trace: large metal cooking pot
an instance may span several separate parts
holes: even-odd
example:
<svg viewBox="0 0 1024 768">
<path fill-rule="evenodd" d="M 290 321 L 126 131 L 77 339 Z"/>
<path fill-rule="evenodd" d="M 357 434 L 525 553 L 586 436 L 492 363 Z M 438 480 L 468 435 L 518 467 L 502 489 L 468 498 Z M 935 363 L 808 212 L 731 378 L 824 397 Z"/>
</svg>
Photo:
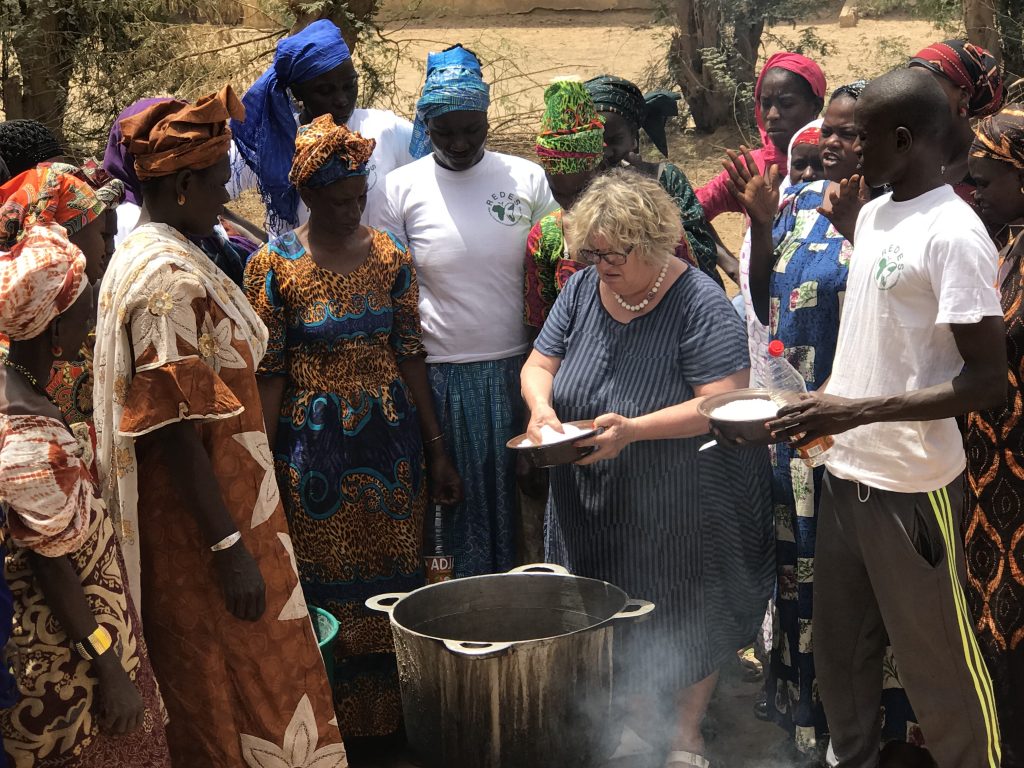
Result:
<svg viewBox="0 0 1024 768">
<path fill-rule="evenodd" d="M 602 581 L 572 576 L 561 566 L 541 564 L 518 568 L 506 574 L 481 576 L 434 584 L 407 594 L 383 594 L 366 601 L 367 607 L 390 614 L 399 668 L 406 728 L 410 745 L 430 768 L 593 768 L 615 752 L 620 732 L 612 721 L 612 667 L 615 623 L 636 620 L 655 609 L 651 602 L 630 599 L 621 589 Z"/>
</svg>

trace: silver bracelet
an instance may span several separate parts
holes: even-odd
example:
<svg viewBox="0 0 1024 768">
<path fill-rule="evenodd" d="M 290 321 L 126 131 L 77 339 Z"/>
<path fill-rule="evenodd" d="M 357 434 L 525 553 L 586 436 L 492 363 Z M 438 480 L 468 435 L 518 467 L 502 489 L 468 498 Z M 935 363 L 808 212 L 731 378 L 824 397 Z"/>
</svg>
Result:
<svg viewBox="0 0 1024 768">
<path fill-rule="evenodd" d="M 231 547 L 241 540 L 241 532 L 236 531 L 210 547 L 210 551 L 217 552 L 222 551 Z"/>
</svg>

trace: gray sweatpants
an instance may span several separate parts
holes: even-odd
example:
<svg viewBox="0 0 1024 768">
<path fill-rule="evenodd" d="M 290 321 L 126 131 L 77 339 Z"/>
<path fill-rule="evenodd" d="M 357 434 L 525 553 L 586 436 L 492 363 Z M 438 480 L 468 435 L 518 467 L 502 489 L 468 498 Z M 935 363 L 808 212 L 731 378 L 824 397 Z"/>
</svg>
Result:
<svg viewBox="0 0 1024 768">
<path fill-rule="evenodd" d="M 871 488 L 826 474 L 819 510 L 815 550 L 813 642 L 816 677 L 840 768 L 874 768 L 878 763 L 883 659 L 888 632 L 903 683 L 922 729 L 927 746 L 940 768 L 999 768 L 1000 760 L 998 727 L 991 682 L 975 639 L 963 591 L 964 557 L 959 532 L 962 497 L 961 481 L 928 493 L 894 493 Z"/>
</svg>

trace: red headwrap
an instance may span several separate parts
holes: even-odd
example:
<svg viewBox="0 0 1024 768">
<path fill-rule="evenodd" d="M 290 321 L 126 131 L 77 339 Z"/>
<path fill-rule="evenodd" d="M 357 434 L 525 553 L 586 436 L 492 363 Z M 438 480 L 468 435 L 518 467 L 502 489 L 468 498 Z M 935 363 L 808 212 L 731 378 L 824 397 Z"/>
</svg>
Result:
<svg viewBox="0 0 1024 768">
<path fill-rule="evenodd" d="M 968 115 L 975 118 L 995 114 L 1001 107 L 1005 98 L 1002 78 L 998 62 L 986 49 L 960 40 L 949 40 L 930 45 L 916 54 L 911 60 L 909 66 L 920 66 L 944 77 L 967 92 L 968 100 Z"/>
<path fill-rule="evenodd" d="M 817 146 L 820 142 L 821 131 L 819 125 L 813 125 L 799 132 L 793 141 L 792 146 L 810 145 Z"/>
<path fill-rule="evenodd" d="M 763 81 L 767 72 L 772 69 L 782 69 L 798 75 L 808 83 L 815 96 L 824 100 L 826 91 L 826 79 L 819 65 L 807 57 L 800 54 L 788 52 L 780 52 L 769 57 L 759 75 L 755 86 L 754 97 L 755 115 L 765 153 L 765 168 L 777 163 L 781 174 L 787 172 L 787 158 L 774 144 L 767 135 L 760 105 L 760 98 Z"/>
</svg>

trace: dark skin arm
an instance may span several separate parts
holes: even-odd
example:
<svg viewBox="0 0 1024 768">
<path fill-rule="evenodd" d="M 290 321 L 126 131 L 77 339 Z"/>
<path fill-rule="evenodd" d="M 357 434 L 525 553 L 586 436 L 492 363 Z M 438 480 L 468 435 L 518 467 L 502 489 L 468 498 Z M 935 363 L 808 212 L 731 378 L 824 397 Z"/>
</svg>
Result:
<svg viewBox="0 0 1024 768">
<path fill-rule="evenodd" d="M 276 436 L 278 428 L 282 403 L 287 381 L 285 375 L 259 375 L 257 379 L 258 389 L 262 406 L 265 427 L 268 443 L 272 449 L 276 444 Z"/>
<path fill-rule="evenodd" d="M 225 206 L 221 218 L 221 224 L 225 229 L 229 235 L 235 234 L 239 234 L 250 239 L 258 243 L 266 243 L 269 239 L 268 233 L 264 229 L 246 219 Z"/>
<path fill-rule="evenodd" d="M 860 175 L 855 175 L 841 181 L 838 188 L 830 192 L 826 203 L 819 208 L 818 212 L 828 218 L 838 232 L 852 244 L 854 240 L 856 224 L 859 213 L 864 204 L 870 200 L 870 191 Z"/>
<path fill-rule="evenodd" d="M 399 363 L 400 372 L 411 394 L 416 405 L 427 465 L 431 483 L 431 498 L 433 502 L 448 506 L 456 505 L 462 501 L 463 493 L 461 479 L 444 445 L 444 439 L 432 439 L 443 434 L 434 409 L 433 396 L 429 385 L 425 356 L 418 355 L 406 358 Z"/>
<path fill-rule="evenodd" d="M 1005 332 L 1003 317 L 992 316 L 970 325 L 951 325 L 957 348 L 964 361 L 962 372 L 951 381 L 923 389 L 884 397 L 849 399 L 816 392 L 802 395 L 800 402 L 780 410 L 779 417 L 766 425 L 774 436 L 784 441 L 806 433 L 801 442 L 808 442 L 822 436 L 840 434 L 856 427 L 879 422 L 906 421 L 929 421 L 955 417 L 971 411 L 992 409 L 1005 404 L 1007 395 Z"/>
<path fill-rule="evenodd" d="M 718 260 L 718 265 L 735 284 L 739 286 L 739 261 L 729 250 L 724 244 L 712 223 L 709 220 L 708 227 L 716 243 Z"/>
<path fill-rule="evenodd" d="M 773 225 L 779 206 L 779 184 L 780 178 L 777 165 L 770 166 L 768 179 L 760 173 L 750 152 L 746 147 L 741 147 L 742 156 L 732 151 L 727 151 L 727 159 L 722 162 L 729 177 L 726 183 L 729 190 L 746 211 L 750 219 L 750 232 L 751 248 L 748 280 L 752 303 L 758 319 L 762 325 L 767 325 L 769 313 L 769 285 L 772 267 L 774 263 Z"/>
<path fill-rule="evenodd" d="M 83 641 L 97 628 L 97 623 L 90 609 L 78 575 L 66 556 L 48 557 L 29 551 L 28 561 L 46 602 L 71 641 Z M 112 647 L 89 663 L 99 682 L 100 697 L 97 703 L 103 729 L 115 734 L 123 734 L 135 731 L 142 725 L 145 713 L 143 700 L 120 662 L 116 648 Z"/>
<path fill-rule="evenodd" d="M 238 530 L 224 504 L 219 484 L 213 470 L 210 458 L 194 426 L 189 421 L 177 421 L 138 439 L 140 446 L 153 453 L 155 459 L 169 468 L 172 476 L 180 480 L 176 484 L 183 506 L 191 512 L 199 528 L 202 545 L 208 548 Z M 211 554 L 222 590 L 227 610 L 238 619 L 257 621 L 266 609 L 265 584 L 257 564 L 241 539 L 231 547 Z"/>
</svg>

